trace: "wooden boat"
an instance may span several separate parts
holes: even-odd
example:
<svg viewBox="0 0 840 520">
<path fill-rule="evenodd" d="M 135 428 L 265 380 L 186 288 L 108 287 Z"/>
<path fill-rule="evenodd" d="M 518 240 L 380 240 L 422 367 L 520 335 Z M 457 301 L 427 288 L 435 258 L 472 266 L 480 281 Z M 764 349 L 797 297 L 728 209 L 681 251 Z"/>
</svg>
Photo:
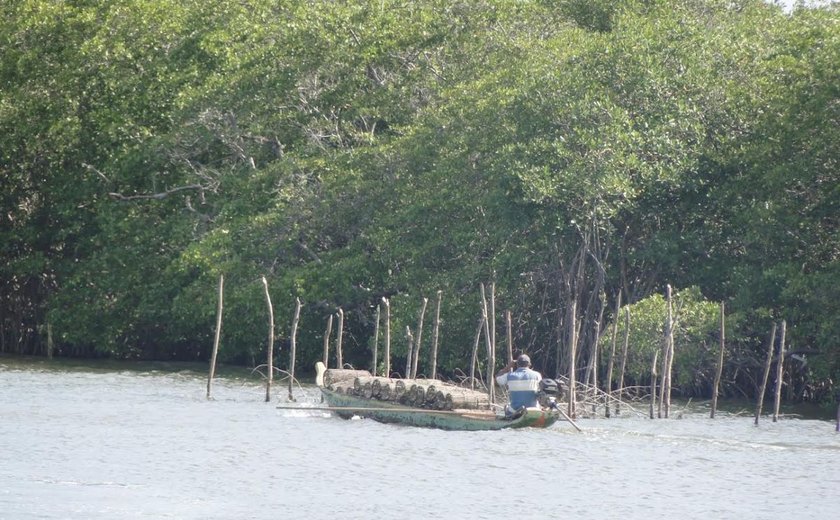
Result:
<svg viewBox="0 0 840 520">
<path fill-rule="evenodd" d="M 496 414 L 492 409 L 467 409 L 437 410 L 407 406 L 398 402 L 371 399 L 338 391 L 325 385 L 324 378 L 327 369 L 320 361 L 316 366 L 316 382 L 321 391 L 324 400 L 328 407 L 314 408 L 331 411 L 344 418 L 349 418 L 354 415 L 375 420 L 379 422 L 452 430 L 476 431 L 481 430 L 497 430 L 511 428 L 545 428 L 555 423 L 560 417 L 560 411 L 537 408 L 522 409 L 511 417 Z"/>
</svg>

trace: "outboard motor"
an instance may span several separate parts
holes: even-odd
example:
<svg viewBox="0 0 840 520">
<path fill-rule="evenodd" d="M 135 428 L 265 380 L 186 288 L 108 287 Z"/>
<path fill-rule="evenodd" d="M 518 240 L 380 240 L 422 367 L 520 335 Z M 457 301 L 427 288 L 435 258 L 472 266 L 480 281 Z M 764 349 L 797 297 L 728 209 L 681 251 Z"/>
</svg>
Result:
<svg viewBox="0 0 840 520">
<path fill-rule="evenodd" d="M 562 399 L 565 392 L 563 384 L 553 379 L 543 379 L 540 381 L 539 388 L 538 399 L 541 406 L 549 408 L 553 407 L 558 399 Z"/>
</svg>

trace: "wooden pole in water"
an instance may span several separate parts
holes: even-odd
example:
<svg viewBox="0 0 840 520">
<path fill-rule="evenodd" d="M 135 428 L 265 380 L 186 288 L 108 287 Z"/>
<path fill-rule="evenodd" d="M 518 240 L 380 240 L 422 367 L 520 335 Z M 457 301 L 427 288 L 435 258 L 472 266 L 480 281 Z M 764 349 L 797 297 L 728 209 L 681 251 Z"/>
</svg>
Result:
<svg viewBox="0 0 840 520">
<path fill-rule="evenodd" d="M 213 350 L 212 351 L 208 378 L 206 398 L 211 400 L 211 386 L 215 373 L 216 362 L 220 339 L 220 334 L 222 322 L 223 301 L 224 289 L 224 276 L 222 273 L 219 280 L 218 295 L 217 316 Z"/>
<path fill-rule="evenodd" d="M 487 386 L 490 397 L 490 402 L 491 404 L 495 403 L 495 389 L 494 372 L 492 362 L 492 337 L 490 329 L 490 325 L 487 300 L 486 297 L 484 284 L 482 283 L 480 287 L 482 302 L 481 310 L 484 326 L 485 340 L 487 356 Z"/>
<path fill-rule="evenodd" d="M 290 375 L 288 389 L 288 398 L 290 401 L 294 401 L 293 392 L 293 385 L 295 378 L 296 350 L 296 337 L 300 314 L 301 304 L 300 299 L 296 297 L 296 304 L 292 327 L 291 336 L 290 367 Z"/>
<path fill-rule="evenodd" d="M 416 379 L 419 361 L 419 354 L 422 343 L 422 336 L 425 312 L 427 307 L 428 299 L 424 297 L 422 301 L 422 305 L 418 321 L 417 336 L 413 356 L 413 360 L 411 370 L 411 377 Z"/>
<path fill-rule="evenodd" d="M 661 372 L 662 376 L 662 381 L 660 387 L 660 398 L 658 410 L 658 417 L 662 419 L 664 407 L 664 417 L 668 419 L 670 404 L 670 367 L 672 366 L 673 352 L 673 334 L 672 301 L 671 297 L 672 293 L 670 284 L 666 286 L 666 298 L 667 320 L 665 326 L 664 336 L 662 368 Z"/>
<path fill-rule="evenodd" d="M 336 348 L 337 362 L 338 368 L 342 369 L 344 367 L 343 360 L 343 336 L 344 314 L 343 309 L 339 307 L 338 312 L 338 319 L 337 342 Z"/>
<path fill-rule="evenodd" d="M 372 356 L 372 365 L 371 372 L 374 377 L 378 376 L 377 375 L 378 351 L 378 343 L 380 323 L 380 317 L 381 305 L 377 305 L 376 312 L 376 319 L 374 335 L 374 340 Z"/>
<path fill-rule="evenodd" d="M 490 356 L 490 361 L 488 365 L 488 377 L 490 381 L 490 396 L 491 403 L 496 403 L 495 393 L 496 381 L 495 383 L 496 350 L 497 340 L 495 322 L 495 282 L 491 282 L 491 289 L 490 307 L 491 315 L 491 332 L 492 336 Z M 495 279 L 495 271 L 493 275 Z"/>
<path fill-rule="evenodd" d="M 471 389 L 475 390 L 475 371 L 477 363 L 477 354 L 479 343 L 480 343 L 481 333 L 484 326 L 484 322 L 483 318 L 479 318 L 479 320 L 475 336 L 470 366 L 470 379 Z"/>
<path fill-rule="evenodd" d="M 667 372 L 667 391 L 665 409 L 665 418 L 669 418 L 671 405 L 672 383 L 672 378 L 675 355 L 674 327 L 673 306 L 672 289 L 669 284 L 667 288 L 668 294 L 668 318 L 669 322 L 668 333 L 668 346 L 669 350 Z"/>
<path fill-rule="evenodd" d="M 838 403 L 838 406 L 836 420 L 836 432 L 840 432 L 840 403 Z"/>
<path fill-rule="evenodd" d="M 724 357 L 725 345 L 725 306 L 724 302 L 721 302 L 720 307 L 720 329 L 719 354 L 715 378 L 713 385 L 710 418 L 714 419 L 717 406 L 720 382 L 721 380 Z"/>
<path fill-rule="evenodd" d="M 507 355 L 508 361 L 513 360 L 513 341 L 512 322 L 512 318 L 511 311 L 507 309 L 506 314 L 506 319 L 507 341 Z"/>
<path fill-rule="evenodd" d="M 654 351 L 654 355 L 651 364 L 651 387 L 650 394 L 651 398 L 649 415 L 650 419 L 654 419 L 654 410 L 656 407 L 656 400 L 657 378 L 657 359 L 659 351 Z"/>
<path fill-rule="evenodd" d="M 47 351 L 47 359 L 51 360 L 53 358 L 54 344 L 53 337 L 51 321 L 50 323 L 49 319 L 46 323 L 47 339 L 46 343 Z"/>
<path fill-rule="evenodd" d="M 625 324 L 624 339 L 618 385 L 617 390 L 616 415 L 618 416 L 620 412 L 621 399 L 623 391 L 623 385 L 629 346 L 630 314 L 629 305 L 625 309 Z"/>
<path fill-rule="evenodd" d="M 781 390 L 783 379 L 783 369 L 785 354 L 786 322 L 784 319 L 781 324 L 779 347 L 779 353 L 777 363 L 775 392 L 774 411 L 772 418 L 772 422 L 777 422 L 780 408 Z"/>
<path fill-rule="evenodd" d="M 610 399 L 612 396 L 612 386 L 614 362 L 617 340 L 618 326 L 618 322 L 621 305 L 621 292 L 620 289 L 617 295 L 613 326 L 610 356 L 608 362 L 607 372 L 605 384 L 605 390 L 608 396 L 605 405 L 605 417 L 610 419 L 610 414 L 611 404 Z"/>
<path fill-rule="evenodd" d="M 757 404 L 755 414 L 755 420 L 754 424 L 757 426 L 759 422 L 759 418 L 762 410 L 763 403 L 766 386 L 769 375 L 776 335 L 776 324 L 774 321 L 772 327 L 767 356 L 764 373 L 761 383 L 759 393 L 757 397 Z"/>
<path fill-rule="evenodd" d="M 269 403 L 270 399 L 271 386 L 273 381 L 273 356 L 274 334 L 274 320 L 273 307 L 271 301 L 266 278 L 263 275 L 262 280 L 269 313 L 269 333 L 267 353 L 267 377 L 265 401 Z"/>
<path fill-rule="evenodd" d="M 329 367 L 329 361 L 328 363 L 329 353 L 329 343 L 331 335 L 333 320 L 333 316 L 331 313 L 328 318 L 328 321 L 324 336 L 323 351 L 323 362 L 325 367 Z"/>
<path fill-rule="evenodd" d="M 576 309 L 576 299 L 570 297 L 570 302 L 568 326 L 569 333 L 568 334 L 569 370 L 569 389 L 568 410 L 567 414 L 572 418 L 576 418 L 575 399 L 576 401 L 576 354 L 577 338 Z"/>
<path fill-rule="evenodd" d="M 385 360 L 385 370 L 384 377 L 391 377 L 391 367 L 390 344 L 391 340 L 390 325 L 390 305 L 389 300 L 383 297 L 382 300 L 385 307 L 385 354 L 384 352 Z"/>
<path fill-rule="evenodd" d="M 414 344 L 414 339 L 409 326 L 406 326 L 407 353 L 406 357 L 406 361 L 405 378 L 412 378 L 411 374 L 412 370 L 413 350 Z"/>
<path fill-rule="evenodd" d="M 439 335 L 440 317 L 440 313 L 442 297 L 442 291 L 438 289 L 437 296 L 435 319 L 433 333 L 432 358 L 431 365 L 432 363 L 431 376 L 432 379 L 436 379 L 436 370 L 438 351 Z"/>
</svg>

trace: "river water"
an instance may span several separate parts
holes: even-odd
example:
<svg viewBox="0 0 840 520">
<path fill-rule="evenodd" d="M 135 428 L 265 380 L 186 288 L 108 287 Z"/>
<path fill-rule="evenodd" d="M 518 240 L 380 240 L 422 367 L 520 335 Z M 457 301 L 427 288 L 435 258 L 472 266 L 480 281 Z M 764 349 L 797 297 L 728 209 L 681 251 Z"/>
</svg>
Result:
<svg viewBox="0 0 840 520">
<path fill-rule="evenodd" d="M 271 403 L 264 402 L 265 388 L 253 380 L 219 378 L 213 384 L 213 401 L 206 400 L 206 375 L 192 371 L 173 372 L 68 368 L 56 369 L 46 363 L 23 363 L 0 360 L 0 519 L 368 519 L 380 517 L 399 519 L 569 518 L 582 519 L 693 519 L 840 518 L 840 436 L 830 421 L 786 419 L 773 424 L 767 417 L 757 428 L 748 415 L 720 414 L 712 421 L 701 405 L 680 411 L 681 419 L 651 420 L 631 414 L 614 419 L 579 419 L 583 434 L 562 422 L 542 431 L 450 432 L 389 425 L 358 419 L 346 421 L 322 412 L 277 409 L 286 404 L 286 389 L 277 386 Z M 300 406 L 319 406 L 316 389 L 310 387 L 295 391 Z"/>
</svg>

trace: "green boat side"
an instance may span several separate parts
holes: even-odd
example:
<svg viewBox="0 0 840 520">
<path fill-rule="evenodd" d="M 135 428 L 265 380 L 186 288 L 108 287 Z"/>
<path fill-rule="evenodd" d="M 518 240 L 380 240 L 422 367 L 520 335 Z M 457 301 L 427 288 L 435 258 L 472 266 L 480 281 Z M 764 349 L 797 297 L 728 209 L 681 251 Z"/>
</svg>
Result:
<svg viewBox="0 0 840 520">
<path fill-rule="evenodd" d="M 410 408 L 394 403 L 363 398 L 339 393 L 324 387 L 320 387 L 325 402 L 335 408 L 347 408 L 347 412 L 336 411 L 341 416 L 347 418 L 355 415 L 386 423 L 391 423 L 447 430 L 470 431 L 497 430 L 512 428 L 544 428 L 552 425 L 560 418 L 559 412 L 553 410 L 529 409 L 512 419 L 497 415 L 493 411 L 475 410 L 440 411 Z"/>
</svg>

